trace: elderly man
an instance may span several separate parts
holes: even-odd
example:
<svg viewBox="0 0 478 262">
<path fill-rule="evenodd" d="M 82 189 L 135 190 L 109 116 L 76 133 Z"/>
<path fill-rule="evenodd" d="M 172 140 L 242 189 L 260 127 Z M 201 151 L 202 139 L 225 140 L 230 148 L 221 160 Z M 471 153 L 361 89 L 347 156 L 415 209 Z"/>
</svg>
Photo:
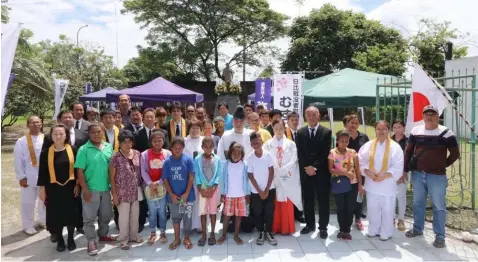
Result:
<svg viewBox="0 0 478 262">
<path fill-rule="evenodd" d="M 118 97 L 119 112 L 120 110 L 122 117 L 123 121 L 123 125 L 126 126 L 131 122 L 130 118 L 129 111 L 131 107 L 131 103 L 129 95 L 123 94 Z"/>
<path fill-rule="evenodd" d="M 37 186 L 39 159 L 40 154 L 44 140 L 44 136 L 41 132 L 42 122 L 40 118 L 36 116 L 30 116 L 27 121 L 27 126 L 29 130 L 26 135 L 17 140 L 14 147 L 14 158 L 16 178 L 19 182 L 21 189 L 21 204 L 22 228 L 26 234 L 31 235 L 36 234 L 37 232 L 34 227 L 35 204 L 37 209 L 37 216 L 39 223 L 42 227 L 45 227 L 46 216 L 45 207 L 39 198 L 39 189 Z"/>
<path fill-rule="evenodd" d="M 445 248 L 445 242 L 446 203 L 445 196 L 448 183 L 446 173 L 446 168 L 450 166 L 459 158 L 460 154 L 457 140 L 453 132 L 444 126 L 438 125 L 439 117 L 439 112 L 437 108 L 430 105 L 423 108 L 423 118 L 424 124 L 416 127 L 412 129 L 409 138 L 405 151 L 404 171 L 407 172 L 411 171 L 411 183 L 413 187 L 413 212 L 414 222 L 413 229 L 406 232 L 406 236 L 410 238 L 423 235 L 426 203 L 428 193 L 431 198 L 433 209 L 433 228 L 435 235 L 435 239 L 433 246 L 437 248 Z"/>
<path fill-rule="evenodd" d="M 319 110 L 313 106 L 309 106 L 306 111 L 306 118 L 308 126 L 303 127 L 298 130 L 296 140 L 301 178 L 302 194 L 304 201 L 304 211 L 306 226 L 301 230 L 300 234 L 307 234 L 315 231 L 315 199 L 318 199 L 319 209 L 319 232 L 320 238 L 325 239 L 328 237 L 327 228 L 329 222 L 330 212 L 329 200 L 330 184 L 330 174 L 328 168 L 328 155 L 331 148 L 331 130 L 319 124 L 320 116 Z"/>
<path fill-rule="evenodd" d="M 73 116 L 75 120 L 75 124 L 74 125 L 75 129 L 79 129 L 83 131 L 87 132 L 88 128 L 88 127 L 90 124 L 89 122 L 83 119 L 85 110 L 84 109 L 84 105 L 81 103 L 74 103 L 73 105 L 72 103 L 71 109 L 73 113 Z"/>
<path fill-rule="evenodd" d="M 267 130 L 260 127 L 260 121 L 259 114 L 254 112 L 251 112 L 248 117 L 249 121 L 249 125 L 251 130 L 255 131 L 259 134 L 261 138 L 263 143 L 267 142 L 268 140 L 272 139 L 272 137 L 270 133 Z"/>
<path fill-rule="evenodd" d="M 125 125 L 124 129 L 131 131 L 134 134 L 136 134 L 139 130 L 143 128 L 143 124 L 142 113 L 141 109 L 138 107 L 132 107 L 129 111 L 128 120 L 130 123 L 126 125 Z M 123 124 L 124 122 L 124 116 L 123 118 Z"/>
<path fill-rule="evenodd" d="M 206 117 L 206 112 L 204 107 L 200 106 L 196 108 L 196 119 L 201 122 L 202 125 L 204 126 L 205 121 Z"/>
</svg>

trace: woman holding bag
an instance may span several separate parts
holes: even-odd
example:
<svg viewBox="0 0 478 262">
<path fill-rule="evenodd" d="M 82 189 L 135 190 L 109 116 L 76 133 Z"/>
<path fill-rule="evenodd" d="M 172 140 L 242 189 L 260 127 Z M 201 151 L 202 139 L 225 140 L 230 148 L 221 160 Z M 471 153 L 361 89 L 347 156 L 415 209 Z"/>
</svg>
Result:
<svg viewBox="0 0 478 262">
<path fill-rule="evenodd" d="M 294 205 L 300 210 L 302 210 L 302 201 L 299 166 L 298 167 L 297 149 L 295 143 L 284 136 L 285 130 L 285 123 L 281 120 L 273 120 L 272 125 L 274 132 L 274 137 L 263 145 L 263 149 L 267 151 L 272 155 L 274 163 L 274 172 L 275 176 L 273 182 L 276 189 L 276 194 L 273 225 L 273 232 L 287 235 L 295 233 Z"/>
</svg>

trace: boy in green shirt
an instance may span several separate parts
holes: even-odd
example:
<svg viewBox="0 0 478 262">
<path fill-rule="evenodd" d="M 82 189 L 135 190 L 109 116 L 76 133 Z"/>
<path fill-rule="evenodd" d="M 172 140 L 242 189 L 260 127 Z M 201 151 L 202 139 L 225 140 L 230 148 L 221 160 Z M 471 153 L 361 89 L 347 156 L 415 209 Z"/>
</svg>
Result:
<svg viewBox="0 0 478 262">
<path fill-rule="evenodd" d="M 79 149 L 76 158 L 75 167 L 78 171 L 78 180 L 81 186 L 82 192 L 83 215 L 84 229 L 88 243 L 87 250 L 88 254 L 92 256 L 97 255 L 98 251 L 96 245 L 95 220 L 98 215 L 98 220 L 99 230 L 98 228 L 99 241 L 115 241 L 115 238 L 108 235 L 109 225 L 112 215 L 112 208 L 110 190 L 110 184 L 108 170 L 110 158 L 112 157 L 113 149 L 109 143 L 102 141 L 103 129 L 98 123 L 93 123 L 88 127 L 89 141 Z"/>
</svg>

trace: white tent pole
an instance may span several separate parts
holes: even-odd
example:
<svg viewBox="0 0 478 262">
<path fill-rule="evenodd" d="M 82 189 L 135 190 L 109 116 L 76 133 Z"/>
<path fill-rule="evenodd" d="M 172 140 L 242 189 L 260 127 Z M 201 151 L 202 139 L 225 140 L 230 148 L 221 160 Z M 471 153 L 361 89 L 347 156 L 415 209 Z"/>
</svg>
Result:
<svg viewBox="0 0 478 262">
<path fill-rule="evenodd" d="M 360 111 L 361 111 L 362 123 L 364 131 L 364 134 L 366 134 L 366 124 L 364 114 L 364 109 L 363 107 L 359 107 Z"/>
</svg>

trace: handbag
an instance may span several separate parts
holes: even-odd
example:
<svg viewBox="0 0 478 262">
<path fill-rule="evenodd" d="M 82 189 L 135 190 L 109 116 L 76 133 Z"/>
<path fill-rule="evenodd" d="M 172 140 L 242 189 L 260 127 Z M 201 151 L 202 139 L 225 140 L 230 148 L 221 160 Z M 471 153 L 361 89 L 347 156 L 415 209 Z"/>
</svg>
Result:
<svg viewBox="0 0 478 262">
<path fill-rule="evenodd" d="M 442 138 L 449 130 L 447 127 L 437 138 L 438 139 L 434 139 L 434 143 L 426 145 L 424 149 L 418 154 L 415 154 L 415 150 L 414 149 L 414 153 L 411 158 L 408 164 L 408 167 L 409 171 L 415 171 L 417 168 L 417 164 L 420 157 L 427 151 L 436 145 L 438 140 Z"/>
<path fill-rule="evenodd" d="M 339 194 L 348 192 L 352 190 L 351 183 L 349 178 L 345 176 L 335 176 L 331 177 L 331 191 L 335 194 Z M 347 163 L 347 170 L 350 170 L 350 156 L 348 156 Z M 334 154 L 334 159 L 335 157 L 335 152 Z"/>
</svg>

